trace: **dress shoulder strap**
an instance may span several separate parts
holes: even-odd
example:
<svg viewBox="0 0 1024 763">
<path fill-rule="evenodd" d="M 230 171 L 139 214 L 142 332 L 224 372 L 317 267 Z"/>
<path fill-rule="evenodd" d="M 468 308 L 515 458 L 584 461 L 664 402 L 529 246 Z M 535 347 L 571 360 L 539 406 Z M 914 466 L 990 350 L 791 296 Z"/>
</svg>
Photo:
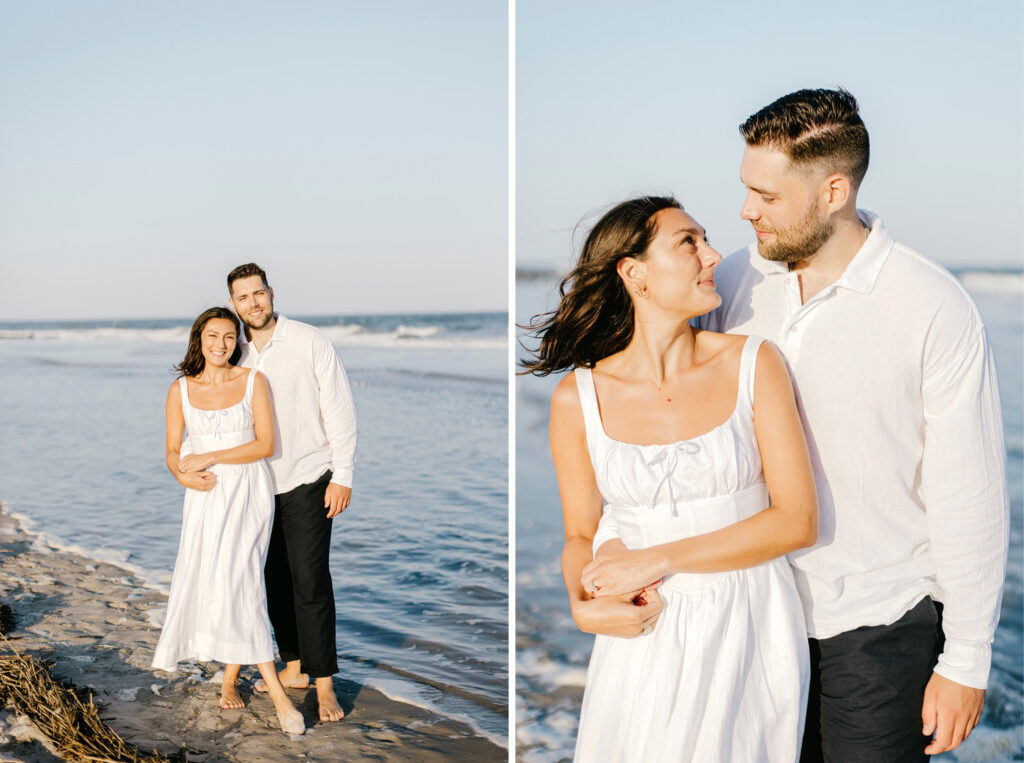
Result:
<svg viewBox="0 0 1024 763">
<path fill-rule="evenodd" d="M 760 337 L 754 336 L 748 336 L 745 341 L 741 353 L 739 374 L 738 395 L 741 399 L 736 402 L 738 407 L 741 401 L 745 407 L 752 412 L 753 406 L 757 355 L 760 347 L 764 340 Z"/>
<path fill-rule="evenodd" d="M 181 400 L 184 408 L 190 408 L 191 404 L 189 399 L 186 378 L 183 376 L 178 378 Z"/>
<path fill-rule="evenodd" d="M 592 369 L 578 366 L 574 371 L 578 395 L 580 399 L 588 442 L 592 442 L 596 436 L 603 431 L 598 405 L 595 386 L 592 375 Z"/>
<path fill-rule="evenodd" d="M 256 369 L 252 368 L 253 369 L 249 369 L 249 374 L 247 380 L 245 395 L 245 399 L 251 402 L 253 390 L 254 380 L 256 373 Z"/>
</svg>

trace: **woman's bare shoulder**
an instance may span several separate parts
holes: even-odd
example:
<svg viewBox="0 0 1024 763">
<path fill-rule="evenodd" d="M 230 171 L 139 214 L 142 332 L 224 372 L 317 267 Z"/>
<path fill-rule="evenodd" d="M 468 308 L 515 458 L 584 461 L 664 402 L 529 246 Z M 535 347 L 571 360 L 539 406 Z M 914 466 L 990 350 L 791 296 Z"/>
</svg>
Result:
<svg viewBox="0 0 1024 763">
<path fill-rule="evenodd" d="M 763 340 L 759 346 L 756 361 L 756 376 L 755 383 L 766 382 L 772 385 L 780 385 L 784 388 L 791 388 L 791 382 L 788 367 L 780 351 L 771 341 Z"/>
<path fill-rule="evenodd" d="M 697 341 L 699 346 L 704 348 L 704 354 L 707 360 L 726 361 L 736 358 L 741 354 L 748 337 L 745 335 L 720 333 L 701 329 L 697 334 Z"/>
<path fill-rule="evenodd" d="M 577 387 L 575 373 L 568 373 L 560 380 L 552 394 L 551 405 L 552 413 L 557 412 L 563 415 L 575 412 L 581 412 L 582 408 Z"/>
</svg>

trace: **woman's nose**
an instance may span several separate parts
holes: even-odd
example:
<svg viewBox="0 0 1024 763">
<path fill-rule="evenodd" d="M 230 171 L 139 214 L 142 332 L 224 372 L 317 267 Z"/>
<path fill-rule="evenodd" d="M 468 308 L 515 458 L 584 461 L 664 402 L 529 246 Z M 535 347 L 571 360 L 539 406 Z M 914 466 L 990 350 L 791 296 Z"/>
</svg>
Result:
<svg viewBox="0 0 1024 763">
<path fill-rule="evenodd" d="M 707 267 L 718 265 L 722 261 L 723 257 L 718 251 L 709 245 L 707 245 L 704 257 L 704 265 Z"/>
</svg>

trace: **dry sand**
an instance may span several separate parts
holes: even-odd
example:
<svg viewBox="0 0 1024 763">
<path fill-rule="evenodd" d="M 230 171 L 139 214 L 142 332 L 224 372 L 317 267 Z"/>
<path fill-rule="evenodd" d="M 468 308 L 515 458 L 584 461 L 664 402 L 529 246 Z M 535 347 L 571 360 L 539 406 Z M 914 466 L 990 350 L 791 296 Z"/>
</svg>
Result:
<svg viewBox="0 0 1024 763">
<path fill-rule="evenodd" d="M 305 716 L 307 730 L 304 736 L 287 737 L 279 730 L 272 702 L 265 695 L 254 695 L 250 684 L 258 675 L 254 667 L 243 668 L 240 692 L 247 704 L 243 710 L 226 711 L 218 708 L 220 664 L 197 663 L 194 673 L 166 673 L 148 668 L 159 632 L 151 622 L 151 612 L 165 607 L 166 597 L 121 568 L 67 552 L 33 548 L 34 537 L 22 531 L 15 519 L 0 510 L 0 602 L 11 605 L 16 623 L 8 637 L 19 652 L 52 662 L 55 678 L 91 689 L 102 719 L 132 745 L 169 755 L 187 748 L 186 761 L 354 761 L 412 760 L 507 761 L 509 751 L 476 734 L 470 727 L 419 708 L 389 699 L 373 688 L 335 677 L 335 685 L 347 717 L 339 723 L 320 723 L 313 689 L 289 692 Z M 59 761 L 33 734 L 25 719 L 8 712 L 0 713 L 0 761 Z"/>
</svg>

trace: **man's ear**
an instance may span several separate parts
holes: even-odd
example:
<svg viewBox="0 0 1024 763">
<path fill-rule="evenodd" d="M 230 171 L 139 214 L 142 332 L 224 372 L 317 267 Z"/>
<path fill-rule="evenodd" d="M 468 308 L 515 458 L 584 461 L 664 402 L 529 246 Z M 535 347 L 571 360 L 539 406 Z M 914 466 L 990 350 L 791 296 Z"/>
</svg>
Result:
<svg viewBox="0 0 1024 763">
<path fill-rule="evenodd" d="M 823 195 L 827 212 L 831 214 L 839 211 L 846 206 L 853 196 L 853 186 L 849 177 L 838 172 L 827 176 L 823 182 Z"/>
</svg>

